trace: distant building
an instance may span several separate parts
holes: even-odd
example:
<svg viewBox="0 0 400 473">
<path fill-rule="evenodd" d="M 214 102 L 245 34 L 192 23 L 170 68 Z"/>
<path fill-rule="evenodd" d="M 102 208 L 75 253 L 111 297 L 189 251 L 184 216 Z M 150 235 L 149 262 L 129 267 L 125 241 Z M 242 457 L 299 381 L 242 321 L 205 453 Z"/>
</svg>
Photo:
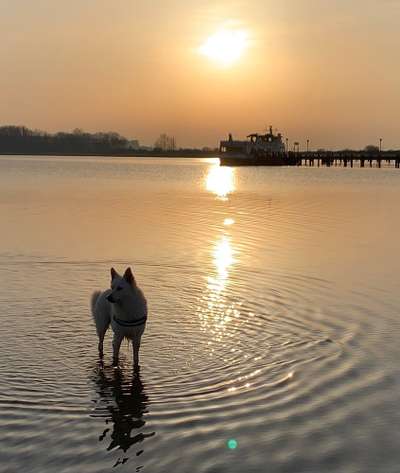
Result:
<svg viewBox="0 0 400 473">
<path fill-rule="evenodd" d="M 136 150 L 140 149 L 140 145 L 138 140 L 134 139 L 135 140 L 127 140 L 126 149 L 135 150 Z"/>
</svg>

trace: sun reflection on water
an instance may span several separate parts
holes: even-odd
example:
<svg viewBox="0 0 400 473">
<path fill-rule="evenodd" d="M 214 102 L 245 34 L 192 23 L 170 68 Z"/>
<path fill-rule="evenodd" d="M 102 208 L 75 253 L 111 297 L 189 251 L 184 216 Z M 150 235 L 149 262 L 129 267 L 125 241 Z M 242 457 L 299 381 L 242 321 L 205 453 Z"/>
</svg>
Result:
<svg viewBox="0 0 400 473">
<path fill-rule="evenodd" d="M 206 280 L 206 285 L 203 292 L 198 301 L 197 312 L 200 324 L 200 329 L 203 333 L 203 340 L 205 351 L 210 358 L 218 358 L 222 360 L 226 367 L 224 383 L 224 389 L 227 395 L 235 395 L 240 391 L 253 389 L 261 371 L 260 369 L 251 370 L 252 360 L 257 361 L 253 353 L 248 351 L 248 347 L 243 345 L 242 335 L 244 326 L 249 323 L 249 318 L 255 314 L 245 311 L 242 301 L 238 299 L 235 283 L 234 269 L 239 260 L 240 252 L 235 248 L 233 239 L 227 227 L 233 224 L 235 220 L 226 218 L 222 221 L 224 230 L 212 244 L 209 250 L 209 255 L 212 266 Z"/>
<path fill-rule="evenodd" d="M 236 261 L 235 252 L 232 247 L 230 237 L 224 234 L 215 244 L 211 252 L 214 270 L 207 278 L 207 283 L 206 290 L 200 301 L 198 308 L 198 313 L 201 325 L 201 329 L 209 334 L 211 338 L 208 343 L 212 354 L 217 344 L 226 343 L 228 338 L 234 336 L 234 329 L 232 323 L 235 318 L 239 317 L 240 312 L 237 307 L 236 303 L 228 298 L 225 291 L 226 287 L 229 282 L 229 271 L 231 267 Z"/>
<path fill-rule="evenodd" d="M 207 190 L 213 193 L 222 199 L 226 199 L 228 195 L 235 191 L 235 168 L 216 166 L 211 166 L 206 177 L 206 181 L 205 185 Z"/>
<path fill-rule="evenodd" d="M 219 242 L 217 242 L 213 252 L 214 260 L 214 264 L 217 270 L 218 277 L 221 281 L 225 281 L 228 277 L 228 271 L 229 267 L 233 264 L 234 260 L 233 256 L 233 252 L 230 241 L 230 238 L 224 235 Z"/>
</svg>

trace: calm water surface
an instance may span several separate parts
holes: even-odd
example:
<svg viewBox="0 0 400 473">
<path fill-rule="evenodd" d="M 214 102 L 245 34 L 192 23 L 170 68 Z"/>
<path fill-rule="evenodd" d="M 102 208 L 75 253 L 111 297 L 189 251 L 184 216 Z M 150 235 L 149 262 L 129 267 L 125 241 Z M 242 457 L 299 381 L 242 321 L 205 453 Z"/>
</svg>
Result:
<svg viewBox="0 0 400 473">
<path fill-rule="evenodd" d="M 400 263 L 400 171 L 395 169 L 285 168 L 221 168 L 212 160 L 101 158 L 0 157 L 0 386 L 1 472 L 94 472 L 207 473 L 398 472 L 400 463 L 400 294 L 399 285 Z M 132 377 L 131 348 L 124 345 L 121 371 L 111 369 L 111 337 L 106 340 L 105 368 L 98 365 L 95 332 L 88 309 L 91 291 L 108 287 L 111 264 L 121 271 L 130 264 L 149 301 L 150 317 L 143 340 L 140 378 Z"/>
</svg>

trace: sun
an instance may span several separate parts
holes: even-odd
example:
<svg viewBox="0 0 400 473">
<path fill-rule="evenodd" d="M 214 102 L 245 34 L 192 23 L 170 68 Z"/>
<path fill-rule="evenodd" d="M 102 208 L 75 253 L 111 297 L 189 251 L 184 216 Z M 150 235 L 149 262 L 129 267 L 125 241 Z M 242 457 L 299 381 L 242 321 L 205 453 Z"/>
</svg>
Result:
<svg viewBox="0 0 400 473">
<path fill-rule="evenodd" d="M 248 46 L 248 35 L 244 30 L 230 29 L 221 29 L 209 37 L 207 39 L 199 48 L 199 52 L 222 66 L 231 66 L 239 60 L 247 48 Z"/>
</svg>

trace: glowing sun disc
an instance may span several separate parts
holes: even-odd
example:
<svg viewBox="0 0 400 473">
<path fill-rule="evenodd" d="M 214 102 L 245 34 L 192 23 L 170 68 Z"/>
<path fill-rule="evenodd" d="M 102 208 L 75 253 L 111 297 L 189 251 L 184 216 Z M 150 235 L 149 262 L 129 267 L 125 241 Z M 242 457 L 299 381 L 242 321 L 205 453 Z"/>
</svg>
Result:
<svg viewBox="0 0 400 473">
<path fill-rule="evenodd" d="M 242 30 L 237 30 L 221 29 L 209 37 L 199 49 L 199 52 L 217 63 L 225 66 L 230 65 L 238 61 L 248 46 L 248 42 L 247 33 Z"/>
</svg>

